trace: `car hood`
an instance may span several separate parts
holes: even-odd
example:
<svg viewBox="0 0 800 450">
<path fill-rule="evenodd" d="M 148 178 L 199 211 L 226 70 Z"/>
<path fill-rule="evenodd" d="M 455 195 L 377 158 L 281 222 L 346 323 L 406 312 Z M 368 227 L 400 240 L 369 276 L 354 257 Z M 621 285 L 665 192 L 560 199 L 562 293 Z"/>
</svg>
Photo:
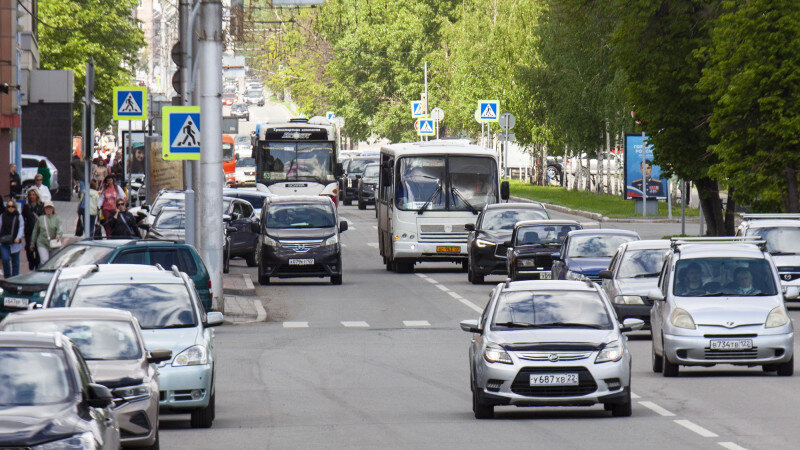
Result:
<svg viewBox="0 0 800 450">
<path fill-rule="evenodd" d="M 336 229 L 332 226 L 327 228 L 316 228 L 294 229 L 281 229 L 271 228 L 267 229 L 267 234 L 278 239 L 320 239 L 328 237 L 336 233 Z"/>
<path fill-rule="evenodd" d="M 770 311 L 774 308 L 783 304 L 779 295 L 770 297 L 675 297 L 675 305 L 689 313 L 697 325 L 717 325 L 732 328 L 738 326 L 751 324 L 764 324 Z"/>
<path fill-rule="evenodd" d="M 98 383 L 103 384 L 112 389 L 121 386 L 127 386 L 137 384 L 141 384 L 143 379 L 147 377 L 146 365 L 140 360 L 116 360 L 112 361 L 100 360 L 86 360 L 94 379 Z"/>
<path fill-rule="evenodd" d="M 44 271 L 39 271 L 34 271 L 18 275 L 7 279 L 2 282 L 2 286 L 25 285 L 44 285 L 43 289 L 46 289 L 55 273 L 56 272 Z"/>
<path fill-rule="evenodd" d="M 154 329 L 143 329 L 142 333 L 147 351 L 158 348 L 162 348 L 172 350 L 172 359 L 185 349 L 199 343 L 201 331 L 201 326 L 188 328 Z M 165 363 L 171 362 L 171 359 Z"/>
<path fill-rule="evenodd" d="M 490 241 L 501 244 L 511 239 L 511 231 L 501 230 L 495 231 L 481 231 L 477 236 L 478 238 Z"/>
<path fill-rule="evenodd" d="M 622 295 L 645 295 L 653 288 L 657 287 L 658 283 L 658 277 L 651 277 L 649 278 L 635 278 L 617 279 L 616 281 L 619 292 Z"/>
<path fill-rule="evenodd" d="M 78 432 L 77 426 L 75 406 L 71 403 L 63 403 L 54 405 L 20 406 L 0 408 L 0 446 L 28 446 L 68 437 Z"/>
<path fill-rule="evenodd" d="M 600 271 L 608 268 L 611 258 L 612 257 L 583 257 L 579 258 L 567 258 L 566 262 L 567 264 L 567 268 L 572 271 L 590 275 L 595 275 Z"/>
<path fill-rule="evenodd" d="M 555 344 L 566 345 L 581 345 L 587 347 L 591 346 L 596 348 L 607 342 L 614 340 L 616 330 L 600 330 L 577 328 L 563 328 L 559 329 L 526 329 L 495 332 L 490 335 L 490 340 L 510 350 L 533 350 L 539 347 L 545 351 L 550 347 L 555 350 Z"/>
</svg>

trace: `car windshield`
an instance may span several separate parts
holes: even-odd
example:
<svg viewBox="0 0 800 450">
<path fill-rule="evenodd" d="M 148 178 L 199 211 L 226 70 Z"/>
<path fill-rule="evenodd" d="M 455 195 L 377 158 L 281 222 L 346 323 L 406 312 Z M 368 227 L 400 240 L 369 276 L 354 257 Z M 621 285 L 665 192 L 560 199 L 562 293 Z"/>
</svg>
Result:
<svg viewBox="0 0 800 450">
<path fill-rule="evenodd" d="M 71 244 L 65 247 L 56 253 L 46 262 L 40 266 L 38 270 L 43 271 L 54 271 L 62 267 L 66 267 L 98 263 L 104 260 L 110 253 L 114 251 L 113 247 L 94 245 Z"/>
<path fill-rule="evenodd" d="M 141 347 L 132 324 L 128 322 L 116 320 L 53 320 L 49 321 L 28 321 L 12 322 L 3 327 L 3 331 L 50 332 L 61 332 L 75 343 L 86 360 L 133 360 L 140 359 L 142 355 Z"/>
<path fill-rule="evenodd" d="M 602 235 L 582 235 L 572 236 L 569 241 L 569 247 L 567 251 L 567 256 L 571 258 L 588 257 L 586 258 L 608 257 L 612 257 L 616 252 L 620 245 L 638 239 L 634 236 L 601 234 Z"/>
<path fill-rule="evenodd" d="M 765 240 L 767 251 L 772 254 L 800 254 L 800 227 L 764 227 L 760 228 L 755 228 L 748 230 L 747 236 L 759 236 Z"/>
<path fill-rule="evenodd" d="M 155 216 L 165 207 L 171 207 L 184 208 L 184 197 L 176 198 L 170 198 L 163 196 L 159 196 L 155 201 L 151 209 L 151 215 Z"/>
<path fill-rule="evenodd" d="M 620 263 L 619 270 L 617 276 L 619 278 L 641 278 L 658 277 L 662 268 L 664 261 L 664 257 L 669 249 L 664 248 L 660 249 L 652 249 L 632 250 L 626 251 Z"/>
<path fill-rule="evenodd" d="M 371 178 L 377 178 L 379 175 L 379 166 L 377 165 L 369 165 L 364 168 L 363 176 L 366 178 L 370 177 Z"/>
<path fill-rule="evenodd" d="M 685 297 L 738 296 L 769 296 L 778 295 L 772 269 L 768 261 L 764 259 L 726 257 L 728 258 L 703 258 L 681 259 L 676 264 L 673 290 L 675 295 Z"/>
<path fill-rule="evenodd" d="M 547 213 L 544 209 L 534 208 L 518 208 L 512 209 L 496 208 L 486 210 L 483 216 L 480 228 L 487 231 L 496 231 L 505 230 L 510 232 L 514 227 L 517 222 L 529 220 L 544 220 L 548 219 Z"/>
<path fill-rule="evenodd" d="M 185 225 L 185 216 L 184 212 L 175 210 L 176 211 L 165 211 L 158 215 L 152 227 L 162 229 L 184 229 Z"/>
<path fill-rule="evenodd" d="M 189 327 L 196 326 L 196 320 L 191 301 L 191 297 L 186 287 L 182 284 L 150 283 L 132 284 L 79 285 L 73 295 L 69 306 L 76 307 L 100 307 L 120 309 L 130 311 L 138 320 L 141 328 L 146 329 Z"/>
<path fill-rule="evenodd" d="M 351 159 L 348 169 L 348 173 L 353 174 L 359 174 L 363 173 L 365 167 L 369 164 L 373 164 L 377 162 L 377 160 L 371 159 Z"/>
<path fill-rule="evenodd" d="M 0 352 L 0 406 L 20 406 L 61 403 L 67 401 L 72 392 L 71 386 L 72 382 L 61 350 L 15 348 L 1 347 Z"/>
<path fill-rule="evenodd" d="M 590 291 L 508 291 L 502 294 L 498 300 L 492 325 L 509 328 L 517 327 L 546 328 L 577 327 L 603 329 L 612 329 L 611 319 L 601 297 L 596 292 Z"/>
<path fill-rule="evenodd" d="M 569 231 L 580 229 L 580 225 L 540 225 L 536 226 L 523 226 L 518 228 L 516 238 L 514 245 L 520 246 L 525 245 L 560 245 L 563 241 Z"/>
<path fill-rule="evenodd" d="M 251 168 L 255 167 L 255 158 L 249 157 L 240 157 L 240 158 L 236 160 L 236 166 L 239 167 L 246 167 Z"/>
<path fill-rule="evenodd" d="M 335 226 L 335 214 L 330 206 L 321 204 L 274 204 L 269 206 L 266 221 L 266 228 L 329 228 Z"/>
<path fill-rule="evenodd" d="M 427 210 L 478 211 L 488 203 L 497 202 L 497 171 L 495 161 L 489 157 L 455 156 L 407 156 L 401 158 L 397 164 L 396 203 L 398 208 L 404 210 Z"/>
</svg>

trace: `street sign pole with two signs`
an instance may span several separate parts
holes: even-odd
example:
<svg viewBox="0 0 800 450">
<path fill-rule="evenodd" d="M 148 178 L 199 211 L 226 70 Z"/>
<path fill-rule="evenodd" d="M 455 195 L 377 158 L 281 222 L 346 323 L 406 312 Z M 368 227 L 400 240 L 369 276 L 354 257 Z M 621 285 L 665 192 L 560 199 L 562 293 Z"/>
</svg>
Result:
<svg viewBox="0 0 800 450">
<path fill-rule="evenodd" d="M 147 120 L 147 88 L 142 86 L 119 86 L 113 88 L 112 102 L 113 106 L 113 119 L 119 121 L 124 120 L 128 120 L 128 134 L 127 149 L 123 148 L 123 173 L 128 174 L 127 160 L 132 156 L 131 122 L 135 120 L 139 120 L 143 121 Z M 89 132 L 93 135 L 93 129 Z"/>
</svg>

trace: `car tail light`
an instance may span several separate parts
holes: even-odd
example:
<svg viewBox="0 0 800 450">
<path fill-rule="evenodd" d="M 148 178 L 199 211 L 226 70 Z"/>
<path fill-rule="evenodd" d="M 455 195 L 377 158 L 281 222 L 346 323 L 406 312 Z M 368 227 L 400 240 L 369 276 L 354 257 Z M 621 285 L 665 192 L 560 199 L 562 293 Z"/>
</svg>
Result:
<svg viewBox="0 0 800 450">
<path fill-rule="evenodd" d="M 211 279 L 209 279 L 208 284 L 209 293 L 210 297 L 211 298 L 213 299 L 212 283 Z"/>
</svg>

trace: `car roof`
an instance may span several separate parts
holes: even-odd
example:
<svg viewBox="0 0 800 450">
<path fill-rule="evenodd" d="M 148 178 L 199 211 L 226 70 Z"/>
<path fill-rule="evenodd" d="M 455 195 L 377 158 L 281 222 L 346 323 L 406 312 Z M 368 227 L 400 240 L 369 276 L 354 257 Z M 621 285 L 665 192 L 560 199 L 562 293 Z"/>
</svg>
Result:
<svg viewBox="0 0 800 450">
<path fill-rule="evenodd" d="M 692 243 L 690 244 L 680 244 L 679 251 L 680 259 L 724 258 L 729 257 L 738 257 L 764 259 L 764 253 L 756 244 L 744 243 Z"/>
<path fill-rule="evenodd" d="M 330 198 L 326 196 L 315 195 L 288 195 L 286 196 L 277 196 L 269 197 L 270 204 L 280 204 L 303 203 L 328 204 L 331 202 Z"/>
<path fill-rule="evenodd" d="M 83 245 L 88 246 L 107 247 L 114 248 L 130 244 L 138 241 L 138 239 L 123 238 L 123 239 L 118 238 L 112 239 L 99 239 L 89 237 L 91 238 L 84 238 L 69 245 Z"/>
<path fill-rule="evenodd" d="M 605 235 L 612 236 L 614 235 L 631 236 L 639 237 L 638 233 L 634 231 L 621 229 L 583 229 L 581 230 L 574 230 L 569 232 L 568 236 L 583 235 Z"/>
<path fill-rule="evenodd" d="M 741 223 L 749 228 L 761 228 L 784 227 L 790 227 L 795 228 L 800 227 L 800 220 L 794 219 L 747 219 Z"/>
<path fill-rule="evenodd" d="M 550 290 L 577 291 L 596 292 L 595 286 L 583 281 L 561 280 L 526 280 L 524 281 L 516 281 L 508 283 L 508 287 L 501 283 L 504 291 Z"/>
<path fill-rule="evenodd" d="M 514 228 L 530 226 L 535 226 L 552 225 L 557 226 L 561 225 L 564 226 L 568 225 L 573 226 L 582 226 L 579 222 L 573 220 L 561 219 L 547 219 L 543 220 L 530 220 L 517 222 Z"/>
<path fill-rule="evenodd" d="M 545 207 L 542 203 L 538 202 L 510 202 L 506 203 L 498 203 L 490 204 L 486 206 L 486 210 L 503 209 L 545 209 Z"/>
<path fill-rule="evenodd" d="M 0 347 L 46 348 L 50 348 L 54 349 L 63 347 L 66 339 L 62 334 L 58 333 L 28 332 L 4 332 L 0 333 Z"/>
<path fill-rule="evenodd" d="M 631 250 L 658 249 L 669 249 L 671 245 L 670 241 L 666 239 L 658 239 L 656 240 L 642 240 L 632 241 L 622 244 L 626 249 Z"/>
<path fill-rule="evenodd" d="M 88 307 L 84 308 L 54 308 L 27 310 L 9 314 L 2 323 L 35 321 L 58 320 L 76 320 L 80 319 L 101 320 L 134 321 L 134 316 L 128 311 L 109 308 Z"/>
<path fill-rule="evenodd" d="M 254 188 L 224 188 L 223 191 L 224 196 L 236 198 L 239 197 L 232 197 L 238 195 L 242 195 L 259 196 L 265 198 L 274 196 L 275 195 L 270 193 L 259 191 Z"/>
<path fill-rule="evenodd" d="M 97 264 L 76 266 L 61 269 L 59 277 L 63 278 L 72 277 L 81 277 L 80 285 L 96 285 L 142 283 L 184 284 L 184 280 L 166 268 L 158 268 L 154 266 L 146 265 L 124 264 Z"/>
</svg>

